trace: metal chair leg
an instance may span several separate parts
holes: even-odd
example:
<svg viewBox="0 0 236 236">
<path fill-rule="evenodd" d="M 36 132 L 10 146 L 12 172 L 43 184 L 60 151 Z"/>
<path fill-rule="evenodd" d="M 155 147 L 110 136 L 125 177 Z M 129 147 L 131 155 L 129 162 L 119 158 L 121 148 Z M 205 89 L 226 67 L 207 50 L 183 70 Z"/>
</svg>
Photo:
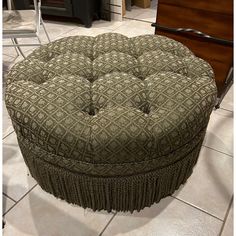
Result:
<svg viewBox="0 0 236 236">
<path fill-rule="evenodd" d="M 20 53 L 24 58 L 26 58 L 20 47 L 18 46 L 16 46 Z M 18 42 L 16 38 L 14 38 L 13 41 L 14 41 L 16 45 L 18 45 Z"/>
<path fill-rule="evenodd" d="M 2 229 L 4 229 L 6 223 L 5 220 L 2 220 Z"/>
<path fill-rule="evenodd" d="M 40 39 L 38 35 L 37 38 L 40 44 L 42 45 L 41 39 Z"/>
<path fill-rule="evenodd" d="M 16 47 L 14 47 L 15 50 L 17 54 L 18 57 L 19 55 L 19 53 Z M 15 44 L 14 40 L 11 38 L 12 43 Z"/>
<path fill-rule="evenodd" d="M 51 41 L 48 34 L 45 26 L 43 20 L 41 16 L 41 23 L 45 32 L 47 38 L 50 43 Z"/>
</svg>

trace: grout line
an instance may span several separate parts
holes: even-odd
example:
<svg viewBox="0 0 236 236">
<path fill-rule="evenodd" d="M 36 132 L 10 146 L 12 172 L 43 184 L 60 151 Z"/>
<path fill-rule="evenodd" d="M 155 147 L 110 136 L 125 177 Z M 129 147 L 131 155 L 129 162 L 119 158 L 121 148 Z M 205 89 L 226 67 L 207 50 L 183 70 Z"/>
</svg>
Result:
<svg viewBox="0 0 236 236">
<path fill-rule="evenodd" d="M 16 203 L 18 201 L 15 200 L 11 197 L 5 193 L 3 191 L 3 195 Z"/>
<path fill-rule="evenodd" d="M 61 33 L 55 37 L 51 38 L 50 39 L 52 43 L 54 41 L 60 39 L 59 37 L 65 34 L 67 34 L 72 31 L 76 29 L 79 29 L 77 28 L 81 26 L 79 25 L 75 25 L 75 27 L 69 30 L 62 33 Z M 65 37 L 67 37 L 66 35 Z M 49 36 L 50 38 L 50 35 Z"/>
<path fill-rule="evenodd" d="M 123 24 L 125 22 L 122 22 L 122 24 L 114 28 L 112 29 L 108 29 L 112 31 L 111 32 L 115 31 L 116 30 L 125 24 Z"/>
<path fill-rule="evenodd" d="M 115 213 L 106 225 L 102 231 L 99 235 L 99 236 L 103 236 L 102 235 L 108 226 L 114 218 L 116 216 L 117 212 L 115 212 Z"/>
<path fill-rule="evenodd" d="M 226 212 L 223 223 L 221 227 L 221 229 L 219 235 L 220 236 L 221 236 L 225 225 L 226 221 L 228 217 L 231 206 L 233 202 L 233 198 L 234 198 L 232 194 L 232 197 L 230 201 L 229 205 Z"/>
<path fill-rule="evenodd" d="M 233 158 L 233 155 L 229 154 L 223 152 L 208 146 L 204 145 L 201 145 L 204 147 L 215 151 L 228 156 L 232 158 Z"/>
<path fill-rule="evenodd" d="M 151 21 L 149 21 L 138 19 L 126 17 L 123 17 L 123 18 L 131 20 L 138 21 L 146 23 L 150 23 L 150 28 L 151 26 L 151 24 L 155 22 Z M 155 28 L 154 26 L 153 29 Z"/>
<path fill-rule="evenodd" d="M 170 196 L 190 206 L 200 211 L 213 217 L 216 219 L 221 221 L 222 223 L 223 221 L 223 220 L 216 216 L 208 212 L 207 211 L 200 208 L 196 206 L 181 199 L 177 197 L 173 196 Z"/>
<path fill-rule="evenodd" d="M 6 56 L 12 58 L 12 59 L 16 57 L 18 55 L 14 56 L 4 53 L 2 53 L 2 56 Z M 3 61 L 4 61 L 4 60 L 3 59 Z"/>
<path fill-rule="evenodd" d="M 5 139 L 13 133 L 16 132 L 14 130 L 12 131 L 8 134 L 5 136 L 4 136 L 2 140 L 4 140 Z"/>
<path fill-rule="evenodd" d="M 230 112 L 234 113 L 233 112 L 233 110 L 231 110 L 224 108 L 220 107 L 219 109 L 224 110 Z"/>
<path fill-rule="evenodd" d="M 4 216 L 13 208 L 24 198 L 27 194 L 35 188 L 38 184 L 36 184 L 28 190 L 17 202 L 16 200 L 16 203 L 6 211 L 3 215 Z"/>
</svg>

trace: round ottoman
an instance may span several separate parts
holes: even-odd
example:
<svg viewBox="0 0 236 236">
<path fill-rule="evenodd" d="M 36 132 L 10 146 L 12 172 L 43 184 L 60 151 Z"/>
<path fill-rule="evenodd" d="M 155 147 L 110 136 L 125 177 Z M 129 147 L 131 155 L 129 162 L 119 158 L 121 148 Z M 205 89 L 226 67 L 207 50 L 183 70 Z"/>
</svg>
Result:
<svg viewBox="0 0 236 236">
<path fill-rule="evenodd" d="M 24 159 L 32 175 L 43 189 L 57 197 L 71 203 L 95 210 L 138 211 L 173 193 L 191 174 L 197 160 L 211 112 L 216 101 L 216 89 L 213 72 L 209 64 L 197 57 L 186 47 L 180 43 L 163 36 L 146 35 L 129 38 L 123 35 L 114 33 L 106 33 L 95 37 L 79 36 L 63 38 L 38 48 L 25 59 L 14 66 L 8 74 L 5 99 L 7 108 L 13 124 Z"/>
</svg>

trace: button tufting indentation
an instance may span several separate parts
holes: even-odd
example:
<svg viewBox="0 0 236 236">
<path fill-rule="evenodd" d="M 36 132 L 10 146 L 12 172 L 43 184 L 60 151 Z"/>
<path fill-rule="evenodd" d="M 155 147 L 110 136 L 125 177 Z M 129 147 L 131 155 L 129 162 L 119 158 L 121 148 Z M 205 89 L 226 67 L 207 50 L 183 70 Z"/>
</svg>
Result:
<svg viewBox="0 0 236 236">
<path fill-rule="evenodd" d="M 112 72 L 114 73 L 107 74 L 101 77 L 93 83 L 92 88 L 92 99 L 96 114 L 98 109 L 103 108 L 115 106 L 123 106 L 134 107 L 143 111 L 144 111 L 147 105 L 146 102 L 147 101 L 146 97 L 146 93 L 144 83 L 134 76 L 123 72 Z"/>
</svg>

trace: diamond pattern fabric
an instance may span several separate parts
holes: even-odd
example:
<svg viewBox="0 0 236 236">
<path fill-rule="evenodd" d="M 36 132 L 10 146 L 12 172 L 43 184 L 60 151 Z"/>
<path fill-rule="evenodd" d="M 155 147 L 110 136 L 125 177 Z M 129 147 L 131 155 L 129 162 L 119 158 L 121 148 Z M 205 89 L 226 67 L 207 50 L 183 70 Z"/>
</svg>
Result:
<svg viewBox="0 0 236 236">
<path fill-rule="evenodd" d="M 130 53 L 132 49 L 132 43 L 129 39 L 129 38 L 123 35 L 115 33 L 110 33 L 108 34 L 103 34 L 99 35 L 96 37 L 95 38 L 93 49 L 93 57 L 96 58 L 100 55 L 103 54 L 113 51 L 127 53 L 125 54 L 130 54 Z"/>
<path fill-rule="evenodd" d="M 186 75 L 187 73 L 187 69 L 181 58 L 172 54 L 164 52 L 160 50 L 156 50 L 158 51 L 146 52 L 139 57 L 138 60 L 140 71 L 140 75 L 142 78 L 146 78 L 147 76 L 165 71 L 172 71 L 178 74 Z"/>
<path fill-rule="evenodd" d="M 44 69 L 42 72 L 44 78 L 50 79 L 63 74 L 66 75 L 78 75 L 86 78 L 89 80 L 93 79 L 92 78 L 92 64 L 91 60 L 83 55 L 76 53 L 67 53 L 56 56 L 52 59 L 46 63 L 45 62 Z M 54 68 L 53 70 L 51 69 Z"/>
<path fill-rule="evenodd" d="M 143 35 L 135 37 L 132 40 L 134 51 L 133 49 L 133 54 L 137 57 L 141 56 L 143 53 L 148 52 L 159 50 L 160 50 L 164 52 L 168 52 L 174 55 L 181 57 L 187 57 L 193 55 L 193 53 L 185 46 L 179 42 L 161 35 L 157 36 L 149 35 Z"/>
<path fill-rule="evenodd" d="M 180 43 L 163 36 L 146 35 L 129 38 L 121 34 L 107 33 L 95 37 L 83 36 L 74 36 L 60 39 L 38 48 L 25 59 L 13 66 L 7 77 L 5 97 L 6 105 L 13 124 L 24 159 L 32 175 L 44 190 L 68 202 L 95 210 L 138 211 L 171 194 L 188 179 L 197 161 L 211 112 L 214 106 L 217 92 L 212 69 L 208 63 L 197 57 L 186 47 Z"/>
<path fill-rule="evenodd" d="M 134 75 L 139 76 L 139 70 L 138 61 L 133 56 L 120 52 L 112 51 L 107 53 L 99 55 L 93 62 L 93 74 L 94 80 L 99 77 L 106 74 L 114 72 L 125 72 Z"/>
<path fill-rule="evenodd" d="M 113 72 L 100 77 L 100 78 L 93 83 L 92 88 L 92 98 L 95 110 L 98 111 L 102 108 L 117 106 L 124 106 L 133 107 L 145 111 L 147 104 L 145 85 L 142 81 L 136 77 L 130 74 L 124 73 Z"/>
<path fill-rule="evenodd" d="M 163 36 L 147 35 L 130 38 L 120 34 L 106 33 L 95 37 L 79 36 L 64 38 L 38 48 L 24 60 L 16 64 L 7 76 L 6 105 L 18 136 L 23 140 L 32 143 L 47 152 L 73 161 L 89 163 L 93 165 L 122 165 L 126 163 L 152 163 L 142 166 L 147 171 L 159 166 L 160 161 L 171 157 L 173 162 L 183 156 L 191 150 L 190 142 L 194 142 L 197 134 L 204 133 L 216 98 L 216 87 L 213 78 L 213 71 L 208 63 L 194 56 L 190 50 L 180 43 Z M 118 173 L 109 168 L 101 174 L 111 176 Z M 121 168 L 120 175 L 127 175 L 125 168 Z M 174 157 L 169 153 L 177 153 Z M 132 172 L 137 174 L 137 169 Z M 91 174 L 89 168 L 87 174 Z"/>
</svg>

